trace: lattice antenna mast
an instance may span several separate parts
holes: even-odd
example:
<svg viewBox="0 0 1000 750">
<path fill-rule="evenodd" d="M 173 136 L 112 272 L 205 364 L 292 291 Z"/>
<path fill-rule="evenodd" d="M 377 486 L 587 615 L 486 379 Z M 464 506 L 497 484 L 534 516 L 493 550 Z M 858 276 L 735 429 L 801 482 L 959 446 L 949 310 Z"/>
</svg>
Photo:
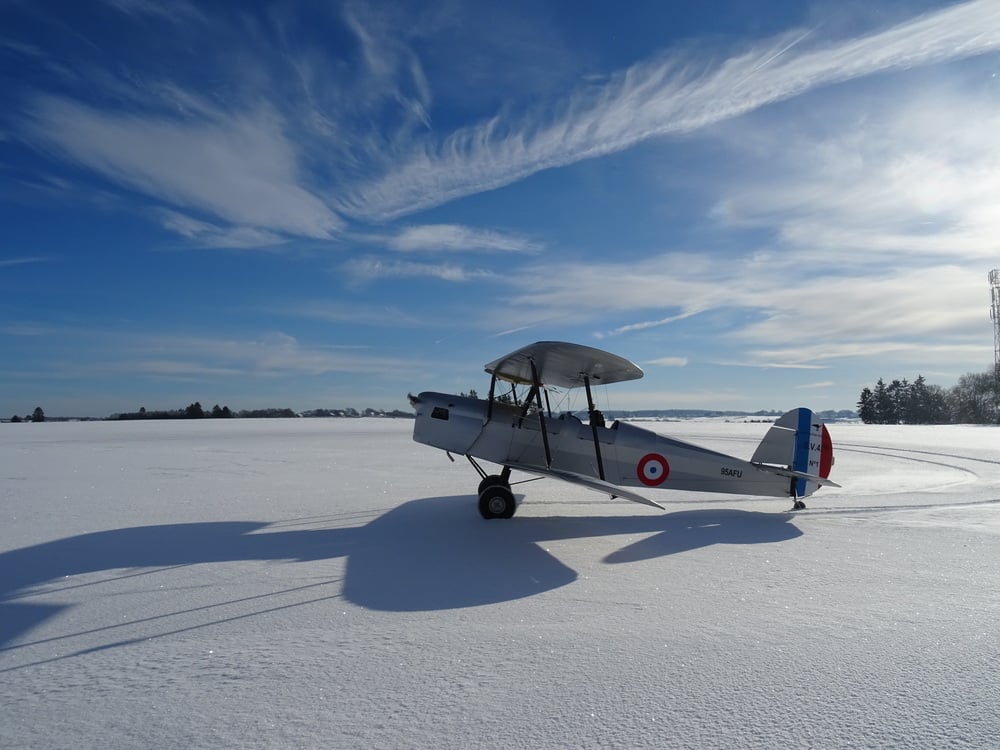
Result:
<svg viewBox="0 0 1000 750">
<path fill-rule="evenodd" d="M 991 316 L 994 326 L 994 356 L 995 376 L 1000 378 L 1000 269 L 995 269 L 989 272 L 989 279 L 991 287 L 991 296 L 992 300 L 991 309 Z"/>
</svg>

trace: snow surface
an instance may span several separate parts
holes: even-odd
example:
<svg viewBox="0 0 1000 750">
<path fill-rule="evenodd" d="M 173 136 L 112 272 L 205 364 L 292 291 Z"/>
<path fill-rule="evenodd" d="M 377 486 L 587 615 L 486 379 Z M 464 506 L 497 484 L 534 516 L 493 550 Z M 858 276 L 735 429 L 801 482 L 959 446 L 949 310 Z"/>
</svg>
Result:
<svg viewBox="0 0 1000 750">
<path fill-rule="evenodd" d="M 985 427 L 891 427 L 831 424 L 837 460 L 832 476 L 844 489 L 822 489 L 795 515 L 786 501 L 655 491 L 650 496 L 671 503 L 666 514 L 548 479 L 520 486 L 528 498 L 511 521 L 483 521 L 472 497 L 478 478 L 465 461 L 412 442 L 410 420 L 313 420 L 0 424 L 0 746 L 7 748 L 244 748 L 837 747 L 1000 747 L 1000 429 Z M 747 458 L 768 425 L 715 422 L 656 423 L 653 429 Z"/>
</svg>

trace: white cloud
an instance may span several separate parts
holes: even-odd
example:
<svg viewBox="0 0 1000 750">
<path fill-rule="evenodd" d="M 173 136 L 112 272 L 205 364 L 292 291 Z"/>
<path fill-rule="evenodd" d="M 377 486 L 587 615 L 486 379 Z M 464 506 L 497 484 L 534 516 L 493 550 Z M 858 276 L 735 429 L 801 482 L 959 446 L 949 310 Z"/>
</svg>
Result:
<svg viewBox="0 0 1000 750">
<path fill-rule="evenodd" d="M 828 365 L 818 364 L 810 364 L 799 362 L 786 362 L 768 361 L 762 352 L 751 352 L 751 357 L 743 360 L 727 359 L 711 359 L 712 364 L 729 367 L 751 368 L 765 370 L 812 370 L 827 369 Z M 782 357 L 788 352 L 781 352 Z"/>
<path fill-rule="evenodd" d="M 648 364 L 666 367 L 685 367 L 688 363 L 688 357 L 664 357 L 648 361 Z"/>
<path fill-rule="evenodd" d="M 75 84 L 98 88 L 125 110 L 108 111 L 64 97 L 43 96 L 35 98 L 28 135 L 117 183 L 178 208 L 207 215 L 222 223 L 285 235 L 326 238 L 344 228 L 336 210 L 365 219 L 389 219 L 517 181 L 537 171 L 623 150 L 650 138 L 691 132 L 825 85 L 875 73 L 965 57 L 999 49 L 1000 6 L 989 0 L 979 0 L 953 6 L 856 39 L 823 43 L 818 32 L 795 30 L 716 63 L 691 60 L 689 51 L 642 62 L 608 77 L 602 86 L 588 82 L 549 109 L 517 113 L 516 104 L 475 125 L 447 131 L 443 140 L 427 130 L 433 101 L 432 83 L 410 43 L 422 33 L 408 26 L 414 16 L 356 3 L 345 4 L 340 15 L 359 46 L 335 59 L 313 48 L 291 49 L 280 29 L 295 24 L 277 12 L 276 39 L 252 25 L 239 33 L 192 23 L 190 46 L 196 46 L 206 34 L 219 34 L 234 50 L 229 70 L 213 60 L 213 74 L 232 83 L 227 97 L 192 94 L 191 86 L 130 71 L 88 70 Z M 431 230 L 415 227 L 396 236 L 397 249 L 429 248 L 434 233 L 443 250 L 471 240 L 479 250 L 534 251 L 538 246 L 526 238 L 477 230 L 463 238 L 461 228 Z M 179 7 L 146 0 L 106 0 L 129 16 L 155 18 Z M 897 182 L 916 189 L 903 168 Z M 981 181 L 984 196 L 991 185 L 985 175 Z"/>
<path fill-rule="evenodd" d="M 218 111 L 213 122 L 205 119 L 180 120 L 161 116 L 104 112 L 66 98 L 45 96 L 35 99 L 32 122 L 33 135 L 104 176 L 167 203 L 205 212 L 233 225 L 316 238 L 328 238 L 343 225 L 340 218 L 314 194 L 300 184 L 294 148 L 282 134 L 277 119 L 264 111 L 231 116 Z"/>
<path fill-rule="evenodd" d="M 878 276 L 805 279 L 783 288 L 773 281 L 760 303 L 771 311 L 767 317 L 744 328 L 739 335 L 749 342 L 800 343 L 815 340 L 870 342 L 894 338 L 921 337 L 966 337 L 984 317 L 983 301 L 976 296 L 985 297 L 986 274 L 952 266 L 907 268 L 885 272 Z"/>
<path fill-rule="evenodd" d="M 150 375 L 158 377 L 182 379 L 194 379 L 204 377 L 229 377 L 238 376 L 245 373 L 236 368 L 216 367 L 206 365 L 200 362 L 182 359 L 147 359 L 128 363 L 119 368 L 128 372 L 143 375 Z"/>
<path fill-rule="evenodd" d="M 977 363 L 974 367 L 987 367 L 991 356 L 989 343 L 982 344 L 966 343 L 933 343 L 918 341 L 897 340 L 887 338 L 876 342 L 838 341 L 826 342 L 767 350 L 763 349 L 752 352 L 763 361 L 785 357 L 794 362 L 821 362 L 829 364 L 835 360 L 856 359 L 878 359 L 886 363 L 898 361 L 916 362 L 925 368 L 933 364 L 939 367 L 951 366 L 961 362 Z M 822 369 L 821 365 L 785 365 L 807 369 Z"/>
<path fill-rule="evenodd" d="M 127 15 L 138 17 L 147 16 L 158 21 L 174 21 L 182 19 L 203 19 L 197 7 L 184 0 L 169 0 L 169 2 L 157 2 L 157 0 L 103 0 L 106 4 Z"/>
<path fill-rule="evenodd" d="M 606 86 L 581 89 L 564 102 L 555 116 L 529 115 L 521 121 L 499 116 L 452 133 L 441 144 L 428 144 L 379 178 L 362 185 L 341 203 L 345 212 L 384 220 L 434 206 L 461 196 L 507 185 L 537 171 L 623 150 L 649 138 L 690 132 L 826 85 L 876 73 L 963 58 L 1000 49 L 1000 5 L 993 0 L 975 0 L 916 18 L 884 31 L 825 45 L 797 30 L 727 60 L 699 75 L 690 72 L 689 60 L 674 58 L 640 63 L 613 77 Z"/>
<path fill-rule="evenodd" d="M 795 386 L 795 388 L 800 390 L 821 389 L 826 389 L 834 386 L 836 384 L 832 381 L 821 381 L 819 382 L 811 383 Z"/>
<path fill-rule="evenodd" d="M 696 307 L 682 313 L 652 320 L 642 321 L 625 325 L 607 332 L 599 332 L 595 335 L 600 339 L 607 337 L 630 333 L 663 326 L 689 318 L 703 311 L 701 308 Z"/>
<path fill-rule="evenodd" d="M 23 257 L 0 259 L 0 268 L 8 268 L 16 266 L 27 265 L 41 263 L 50 262 L 51 258 L 36 256 L 27 256 Z"/>
<path fill-rule="evenodd" d="M 0 325 L 0 334 L 11 336 L 37 337 L 53 335 L 56 331 L 54 328 L 48 325 L 31 322 L 15 323 Z"/>
<path fill-rule="evenodd" d="M 418 359 L 377 353 L 364 346 L 308 343 L 281 331 L 269 331 L 257 335 L 227 336 L 145 331 L 129 333 L 80 327 L 63 327 L 27 322 L 0 326 L 0 335 L 48 337 L 55 341 L 51 348 L 58 350 L 58 357 L 35 370 L 33 364 L 23 364 L 21 377 L 62 379 L 81 381 L 125 374 L 161 377 L 166 379 L 189 381 L 207 378 L 229 378 L 232 385 L 238 382 L 232 378 L 260 378 L 272 380 L 288 377 L 340 374 L 384 376 L 388 373 L 410 373 L 424 366 Z"/>
<path fill-rule="evenodd" d="M 887 92 L 879 100 L 844 103 L 837 100 L 814 103 L 810 117 L 796 120 L 794 125 L 775 118 L 752 118 L 740 127 L 721 131 L 731 150 L 747 165 L 728 174 L 724 193 L 712 215 L 730 228 L 765 227 L 777 231 L 784 249 L 795 251 L 803 264 L 835 261 L 848 265 L 956 261 L 985 261 L 996 256 L 996 237 L 1000 232 L 1000 216 L 995 209 L 995 197 L 1000 191 L 1000 154 L 995 135 L 1000 128 L 1000 106 L 992 96 L 954 85 L 951 90 L 926 85 L 916 89 Z"/>
<path fill-rule="evenodd" d="M 298 303 L 288 307 L 269 311 L 274 314 L 308 318 L 334 323 L 348 323 L 353 326 L 364 325 L 392 328 L 421 326 L 427 323 L 409 312 L 399 307 L 388 305 L 352 304 L 324 301 Z"/>
<path fill-rule="evenodd" d="M 540 245 L 520 235 L 451 224 L 430 224 L 404 227 L 386 241 L 390 248 L 401 252 L 422 251 L 457 251 L 470 252 L 475 251 L 529 253 L 541 250 Z"/>
<path fill-rule="evenodd" d="M 131 345 L 129 350 L 137 352 L 137 358 L 104 363 L 98 366 L 114 370 L 172 377 L 230 376 L 234 375 L 268 377 L 295 375 L 322 375 L 332 373 L 382 374 L 393 371 L 405 372 L 413 363 L 400 358 L 375 355 L 355 347 L 316 346 L 304 345 L 296 338 L 281 332 L 271 332 L 252 339 L 232 339 L 212 337 L 168 336 L 151 336 Z"/>
<path fill-rule="evenodd" d="M 614 409 L 676 409 L 680 408 L 699 409 L 709 409 L 742 408 L 746 401 L 746 391 L 718 389 L 694 388 L 690 390 L 643 390 L 629 389 L 615 391 L 613 402 Z"/>
<path fill-rule="evenodd" d="M 288 238 L 270 231 L 253 227 L 220 227 L 214 224 L 198 220 L 175 211 L 165 210 L 161 213 L 164 227 L 189 239 L 199 246 L 213 248 L 257 248 L 281 245 L 288 241 Z"/>
<path fill-rule="evenodd" d="M 363 257 L 350 260 L 341 267 L 355 283 L 367 282 L 385 278 L 405 278 L 428 277 L 455 282 L 464 282 L 476 279 L 487 279 L 496 277 L 493 271 L 482 269 L 470 269 L 454 264 L 434 264 L 414 262 L 387 261 L 372 257 Z"/>
<path fill-rule="evenodd" d="M 401 26 L 405 21 L 405 14 L 397 18 L 392 12 L 364 3 L 348 2 L 343 5 L 342 18 L 359 43 L 363 65 L 358 76 L 360 85 L 353 89 L 353 94 L 363 100 L 365 108 L 371 110 L 387 101 L 393 103 L 402 119 L 403 132 L 408 132 L 415 124 L 427 129 L 430 124 L 429 110 L 432 100 L 431 90 L 419 59 L 406 43 L 406 38 L 411 30 Z"/>
<path fill-rule="evenodd" d="M 697 258 L 673 253 L 635 263 L 576 264 L 570 267 L 536 266 L 512 276 L 499 278 L 510 285 L 509 303 L 504 310 L 505 319 L 512 327 L 544 320 L 564 320 L 582 326 L 592 321 L 631 315 L 645 315 L 668 306 L 669 315 L 657 319 L 669 330 L 697 312 L 702 315 L 697 342 L 726 350 L 728 363 L 755 367 L 813 369 L 838 360 L 884 354 L 922 352 L 929 363 L 954 358 L 957 353 L 972 361 L 979 350 L 989 351 L 986 272 L 953 265 L 890 267 L 873 274 L 867 268 L 852 275 L 813 272 L 792 256 L 764 263 L 751 258 L 727 258 L 706 254 Z M 650 327 L 641 324 L 634 331 L 648 337 Z M 492 322 L 484 315 L 483 328 Z"/>
</svg>

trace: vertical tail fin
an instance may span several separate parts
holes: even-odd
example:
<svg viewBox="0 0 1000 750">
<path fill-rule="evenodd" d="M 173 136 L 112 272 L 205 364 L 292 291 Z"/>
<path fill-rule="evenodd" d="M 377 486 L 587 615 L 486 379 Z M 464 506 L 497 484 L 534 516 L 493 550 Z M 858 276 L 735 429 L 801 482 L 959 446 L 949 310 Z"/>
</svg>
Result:
<svg viewBox="0 0 1000 750">
<path fill-rule="evenodd" d="M 824 482 L 828 477 L 834 461 L 832 441 L 824 422 L 808 408 L 798 408 L 788 412 L 778 419 L 768 431 L 752 457 L 751 462 L 774 466 L 790 470 L 792 484 L 789 494 L 799 498 L 811 495 L 823 484 L 835 484 L 831 482 Z"/>
</svg>

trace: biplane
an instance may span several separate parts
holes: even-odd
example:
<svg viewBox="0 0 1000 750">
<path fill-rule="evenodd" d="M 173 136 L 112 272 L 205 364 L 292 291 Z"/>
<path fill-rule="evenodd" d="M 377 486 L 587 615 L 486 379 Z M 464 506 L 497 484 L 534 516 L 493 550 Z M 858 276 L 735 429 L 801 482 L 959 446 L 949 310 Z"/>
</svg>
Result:
<svg viewBox="0 0 1000 750">
<path fill-rule="evenodd" d="M 662 489 L 792 498 L 794 511 L 806 507 L 803 500 L 823 485 L 840 486 L 828 479 L 833 462 L 833 449 L 828 430 L 819 417 L 807 408 L 791 409 L 772 424 L 749 461 L 674 439 L 617 419 L 609 426 L 595 404 L 592 388 L 641 378 L 644 372 L 631 361 L 598 349 L 574 343 L 543 341 L 528 345 L 485 365 L 491 377 L 488 398 L 426 391 L 409 398 L 416 412 L 413 440 L 455 454 L 464 455 L 481 477 L 477 492 L 479 513 L 486 519 L 513 517 L 518 504 L 510 481 L 513 470 L 535 475 L 531 480 L 552 476 L 611 496 L 662 509 L 662 505 L 628 488 Z M 569 411 L 553 413 L 549 392 L 581 388 L 586 392 L 587 422 Z M 480 461 L 502 466 L 497 474 L 486 470 Z"/>
</svg>

